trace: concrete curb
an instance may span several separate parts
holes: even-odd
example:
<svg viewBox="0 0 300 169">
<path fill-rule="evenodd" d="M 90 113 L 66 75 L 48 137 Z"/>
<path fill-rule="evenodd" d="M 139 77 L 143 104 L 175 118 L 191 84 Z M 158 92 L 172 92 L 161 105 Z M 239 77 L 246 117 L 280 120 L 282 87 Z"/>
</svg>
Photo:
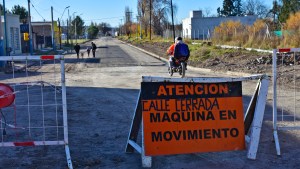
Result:
<svg viewBox="0 0 300 169">
<path fill-rule="evenodd" d="M 215 71 L 211 69 L 201 68 L 195 67 L 188 65 L 188 69 L 191 70 L 204 72 L 211 73 L 222 74 L 226 74 L 232 76 L 249 76 L 253 75 L 253 74 L 241 72 L 227 71 Z M 132 47 L 141 51 L 149 55 L 158 59 L 167 63 L 168 63 L 168 59 L 161 57 L 155 54 L 140 48 L 130 44 L 122 41 L 120 40 L 119 40 L 120 42 Z"/>
<path fill-rule="evenodd" d="M 130 44 L 122 41 L 120 40 L 119 39 L 120 42 L 132 47 L 141 51 L 147 54 L 160 60 L 167 63 L 168 61 L 168 59 L 161 57 L 160 56 L 153 53 L 152 53 L 140 48 Z"/>
</svg>

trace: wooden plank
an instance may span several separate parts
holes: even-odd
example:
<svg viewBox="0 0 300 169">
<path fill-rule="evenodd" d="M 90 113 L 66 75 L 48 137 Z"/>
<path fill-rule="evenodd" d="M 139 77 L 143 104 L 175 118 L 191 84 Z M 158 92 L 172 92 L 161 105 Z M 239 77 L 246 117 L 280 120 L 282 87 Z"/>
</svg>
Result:
<svg viewBox="0 0 300 169">
<path fill-rule="evenodd" d="M 245 135 L 247 135 L 251 126 L 254 116 L 254 113 L 256 105 L 258 93 L 260 84 L 260 79 L 257 85 L 253 96 L 252 97 L 247 110 L 245 116 L 244 121 L 245 131 Z"/>
<path fill-rule="evenodd" d="M 142 123 L 142 151 L 141 155 L 142 161 L 142 167 L 147 168 L 151 168 L 152 166 L 152 157 L 150 156 L 146 156 L 145 153 L 144 134 L 144 129 L 143 120 Z"/>
<path fill-rule="evenodd" d="M 140 146 L 135 142 L 131 140 L 130 139 L 128 143 L 133 147 L 134 147 L 134 148 L 137 152 L 142 153 L 142 149 L 141 146 Z"/>
<path fill-rule="evenodd" d="M 247 157 L 250 159 L 256 159 L 256 156 L 258 148 L 263 119 L 264 115 L 265 107 L 267 98 L 269 81 L 268 79 L 262 79 L 259 91 L 256 105 L 255 112 L 251 129 L 250 140 L 249 148 L 248 150 Z"/>
<path fill-rule="evenodd" d="M 194 83 L 192 82 L 203 83 L 209 83 L 228 82 L 244 81 L 253 80 L 258 80 L 265 77 L 266 75 L 261 74 L 259 75 L 255 75 L 243 77 L 234 78 L 220 77 L 204 77 L 186 78 L 171 78 L 161 77 L 147 76 L 143 76 L 143 82 L 189 82 Z"/>
<path fill-rule="evenodd" d="M 139 132 L 142 120 L 142 111 L 141 100 L 140 96 L 141 92 L 140 90 L 138 99 L 137 101 L 135 110 L 131 125 L 129 135 L 127 141 L 125 152 L 130 153 L 134 152 L 134 148 L 135 149 L 131 144 L 129 144 L 130 141 L 135 142 L 137 141 L 138 133 Z"/>
</svg>

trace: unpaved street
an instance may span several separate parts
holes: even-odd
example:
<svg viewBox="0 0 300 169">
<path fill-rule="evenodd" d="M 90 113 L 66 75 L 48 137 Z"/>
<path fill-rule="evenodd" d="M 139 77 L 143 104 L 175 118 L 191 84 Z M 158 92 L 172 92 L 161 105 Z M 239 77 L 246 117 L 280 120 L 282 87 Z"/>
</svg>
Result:
<svg viewBox="0 0 300 169">
<path fill-rule="evenodd" d="M 125 153 L 125 148 L 130 127 L 139 91 L 142 76 L 157 76 L 168 77 L 167 67 L 165 62 L 150 56 L 115 39 L 105 37 L 94 41 L 98 47 L 96 54 L 96 58 L 88 58 L 86 53 L 83 59 L 77 60 L 75 54 L 66 55 L 66 74 L 69 132 L 69 139 L 71 155 L 74 168 L 80 168 L 84 169 L 93 168 L 101 168 L 110 169 L 114 168 L 127 169 L 134 169 L 141 168 L 141 157 L 137 152 L 130 154 Z M 276 156 L 275 146 L 272 137 L 272 121 L 271 95 L 269 95 L 257 158 L 257 160 L 251 160 L 247 159 L 246 151 L 232 152 L 205 153 L 162 156 L 153 157 L 153 168 L 185 169 L 206 168 L 254 168 L 259 168 L 263 169 L 268 168 L 299 168 L 300 162 L 299 133 L 293 132 L 285 132 L 279 133 L 282 149 L 282 157 Z M 6 169 L 11 168 L 56 168 L 58 169 L 67 167 L 64 149 L 62 146 L 46 146 L 48 147 L 5 148 L 1 148 L 0 168 Z M 187 77 L 201 77 L 230 76 L 227 74 L 223 74 L 211 72 L 188 69 L 187 73 Z M 244 103 L 245 111 L 257 82 L 248 82 L 243 85 Z M 174 77 L 179 77 L 179 74 L 175 72 Z M 85 51 L 84 44 L 81 51 Z"/>
</svg>

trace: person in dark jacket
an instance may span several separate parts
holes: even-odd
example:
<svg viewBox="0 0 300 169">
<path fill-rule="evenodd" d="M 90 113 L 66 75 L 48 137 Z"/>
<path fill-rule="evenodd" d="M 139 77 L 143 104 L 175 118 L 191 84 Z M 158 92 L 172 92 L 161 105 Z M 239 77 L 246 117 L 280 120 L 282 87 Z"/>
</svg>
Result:
<svg viewBox="0 0 300 169">
<path fill-rule="evenodd" d="M 92 46 L 92 51 L 94 59 L 95 57 L 95 52 L 97 48 L 95 44 L 96 43 L 91 42 Z"/>
<path fill-rule="evenodd" d="M 75 46 L 74 45 L 74 50 L 75 50 L 77 55 L 77 59 L 79 59 L 79 56 L 80 46 L 77 42 Z"/>
</svg>

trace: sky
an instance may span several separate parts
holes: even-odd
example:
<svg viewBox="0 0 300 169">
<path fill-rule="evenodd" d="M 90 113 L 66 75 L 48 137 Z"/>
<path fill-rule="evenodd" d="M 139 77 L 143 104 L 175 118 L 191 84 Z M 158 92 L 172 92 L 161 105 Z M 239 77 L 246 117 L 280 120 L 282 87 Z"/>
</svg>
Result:
<svg viewBox="0 0 300 169">
<path fill-rule="evenodd" d="M 129 9 L 133 12 L 132 15 L 134 19 L 136 19 L 137 11 L 137 0 L 30 0 L 31 3 L 30 8 L 30 12 L 32 17 L 32 21 L 44 21 L 42 20 L 51 21 L 51 5 L 53 8 L 53 17 L 55 21 L 59 18 L 66 21 L 69 12 L 70 17 L 78 15 L 83 19 L 86 25 L 90 25 L 91 22 L 101 23 L 102 22 L 109 23 L 111 26 L 116 27 L 121 24 L 122 21 L 124 21 L 125 7 L 129 7 Z M 182 19 L 187 18 L 190 11 L 195 10 L 203 9 L 205 11 L 210 11 L 210 14 L 216 14 L 218 6 L 222 8 L 223 0 L 173 0 L 173 4 L 177 5 L 177 11 L 176 16 L 174 16 L 175 23 L 181 23 Z M 28 0 L 4 0 L 5 2 L 6 9 L 11 10 L 14 5 L 19 5 L 25 7 L 28 11 Z M 262 1 L 270 8 L 273 0 Z M 0 1 L 1 5 L 4 2 Z M 67 6 L 71 6 L 67 9 L 66 8 Z"/>
</svg>

